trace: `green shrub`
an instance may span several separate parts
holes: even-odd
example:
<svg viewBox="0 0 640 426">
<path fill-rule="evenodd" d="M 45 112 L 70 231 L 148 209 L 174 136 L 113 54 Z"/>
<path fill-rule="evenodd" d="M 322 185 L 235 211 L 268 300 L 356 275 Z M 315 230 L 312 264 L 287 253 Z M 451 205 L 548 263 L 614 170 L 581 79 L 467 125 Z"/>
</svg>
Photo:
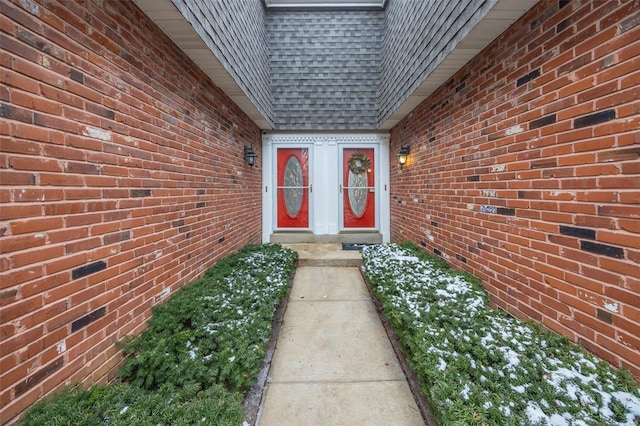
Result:
<svg viewBox="0 0 640 426">
<path fill-rule="evenodd" d="M 617 371 L 557 334 L 533 324 L 509 317 L 504 312 L 491 309 L 487 306 L 488 296 L 476 280 L 468 280 L 468 274 L 455 273 L 442 261 L 434 262 L 414 245 L 371 245 L 363 250 L 366 275 L 389 320 L 399 337 L 408 361 L 421 379 L 423 393 L 430 401 L 434 414 L 442 425 L 481 425 L 574 424 L 596 425 L 613 424 L 637 425 L 640 421 L 640 391 L 628 373 L 623 370 Z"/>
<path fill-rule="evenodd" d="M 166 386 L 155 392 L 150 392 L 128 384 L 118 383 L 106 386 L 94 386 L 89 389 L 70 387 L 35 404 L 21 420 L 20 425 L 27 426 L 72 425 L 95 426 L 111 425 L 115 426 L 198 425 L 240 425 L 243 417 L 242 401 L 239 394 L 230 393 L 220 386 L 213 386 L 206 390 L 199 392 L 197 386 L 178 388 Z"/>
<path fill-rule="evenodd" d="M 261 370 L 267 342 L 271 334 L 273 320 L 277 307 L 286 293 L 297 256 L 295 252 L 271 244 L 258 246 L 249 246 L 237 253 L 221 260 L 198 281 L 183 288 L 165 303 L 154 308 L 148 329 L 140 335 L 126 341 L 122 346 L 126 356 L 125 363 L 120 372 L 120 377 L 146 389 L 155 389 L 166 383 L 181 386 L 191 383 L 197 383 L 204 389 L 218 382 L 233 391 L 247 391 L 254 382 L 256 374 Z"/>
<path fill-rule="evenodd" d="M 138 336 L 127 338 L 121 345 L 126 358 L 118 376 L 126 382 L 102 386 L 94 386 L 87 390 L 77 387 L 69 387 L 34 405 L 21 420 L 20 424 L 37 426 L 54 425 L 238 425 L 243 421 L 242 394 L 254 384 L 256 375 L 261 369 L 276 310 L 287 291 L 297 258 L 296 252 L 277 245 L 267 244 L 248 246 L 216 263 L 201 279 L 185 286 L 163 304 L 155 307 L 147 330 Z"/>
</svg>

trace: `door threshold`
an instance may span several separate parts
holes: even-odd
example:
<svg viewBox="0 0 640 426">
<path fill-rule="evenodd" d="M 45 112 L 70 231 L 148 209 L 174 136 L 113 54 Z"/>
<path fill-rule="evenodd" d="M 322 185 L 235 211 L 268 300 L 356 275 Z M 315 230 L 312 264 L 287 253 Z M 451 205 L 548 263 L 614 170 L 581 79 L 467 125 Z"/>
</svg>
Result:
<svg viewBox="0 0 640 426">
<path fill-rule="evenodd" d="M 273 233 L 276 234 L 313 234 L 313 231 L 309 230 L 274 230 Z"/>
<path fill-rule="evenodd" d="M 287 232 L 283 233 L 278 231 L 270 235 L 270 242 L 283 244 L 308 243 L 336 243 L 371 244 L 382 243 L 383 241 L 381 233 L 377 231 L 355 232 L 342 232 L 338 234 L 315 234 L 308 232 Z"/>
</svg>

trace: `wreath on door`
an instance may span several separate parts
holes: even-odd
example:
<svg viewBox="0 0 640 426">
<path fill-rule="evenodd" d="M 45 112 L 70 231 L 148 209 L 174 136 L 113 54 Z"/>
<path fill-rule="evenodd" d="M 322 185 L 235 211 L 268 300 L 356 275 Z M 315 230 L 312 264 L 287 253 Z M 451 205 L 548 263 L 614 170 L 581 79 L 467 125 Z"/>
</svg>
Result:
<svg viewBox="0 0 640 426">
<path fill-rule="evenodd" d="M 357 175 L 365 173 L 369 170 L 371 164 L 370 160 L 364 153 L 360 152 L 356 152 L 349 158 L 348 163 L 349 168 L 351 172 Z"/>
</svg>

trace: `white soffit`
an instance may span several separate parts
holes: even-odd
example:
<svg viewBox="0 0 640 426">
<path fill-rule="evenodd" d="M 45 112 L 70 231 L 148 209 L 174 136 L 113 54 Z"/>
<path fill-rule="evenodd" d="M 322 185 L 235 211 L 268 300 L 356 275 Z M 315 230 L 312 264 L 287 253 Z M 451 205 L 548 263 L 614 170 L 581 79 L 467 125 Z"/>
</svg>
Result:
<svg viewBox="0 0 640 426">
<path fill-rule="evenodd" d="M 427 77 L 414 91 L 380 126 L 378 130 L 389 130 L 408 114 L 469 61 L 479 53 L 527 11 L 536 4 L 539 0 L 499 0 L 496 4 L 454 49 Z"/>
<path fill-rule="evenodd" d="M 231 75 L 218 60 L 214 54 L 170 0 L 133 0 L 136 5 L 200 68 L 227 96 L 247 114 L 252 121 L 262 129 L 272 128 L 268 121 L 245 94 Z"/>
</svg>

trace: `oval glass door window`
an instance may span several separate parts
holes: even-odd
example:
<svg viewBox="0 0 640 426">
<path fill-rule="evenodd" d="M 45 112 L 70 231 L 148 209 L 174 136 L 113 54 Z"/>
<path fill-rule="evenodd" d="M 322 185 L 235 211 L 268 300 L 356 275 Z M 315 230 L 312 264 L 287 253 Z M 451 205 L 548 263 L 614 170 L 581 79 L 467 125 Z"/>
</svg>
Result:
<svg viewBox="0 0 640 426">
<path fill-rule="evenodd" d="M 366 210 L 368 196 L 368 185 L 367 172 L 360 173 L 356 174 L 349 170 L 348 183 L 348 198 L 350 207 L 355 217 L 360 218 Z"/>
<path fill-rule="evenodd" d="M 288 215 L 294 218 L 299 215 L 303 201 L 303 171 L 300 163 L 296 156 L 290 156 L 286 164 L 284 171 L 284 199 L 285 205 Z"/>
</svg>

